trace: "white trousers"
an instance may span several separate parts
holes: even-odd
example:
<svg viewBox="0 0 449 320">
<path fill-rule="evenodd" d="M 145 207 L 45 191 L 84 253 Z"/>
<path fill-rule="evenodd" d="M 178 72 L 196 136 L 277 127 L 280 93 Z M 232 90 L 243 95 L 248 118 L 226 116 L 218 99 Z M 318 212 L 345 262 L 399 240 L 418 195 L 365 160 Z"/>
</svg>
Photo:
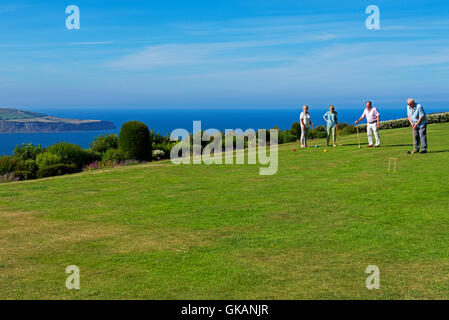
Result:
<svg viewBox="0 0 449 320">
<path fill-rule="evenodd" d="M 369 124 L 368 122 L 367 127 L 368 141 L 369 145 L 373 145 L 373 133 L 374 133 L 376 144 L 376 146 L 379 146 L 380 144 L 379 130 L 377 126 L 377 123 Z"/>
</svg>

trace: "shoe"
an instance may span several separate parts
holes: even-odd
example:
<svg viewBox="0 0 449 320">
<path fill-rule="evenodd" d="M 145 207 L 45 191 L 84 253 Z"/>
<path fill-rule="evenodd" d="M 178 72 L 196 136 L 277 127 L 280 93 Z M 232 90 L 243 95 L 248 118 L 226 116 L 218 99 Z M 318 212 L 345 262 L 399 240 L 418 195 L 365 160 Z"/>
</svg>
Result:
<svg viewBox="0 0 449 320">
<path fill-rule="evenodd" d="M 373 147 L 378 148 L 380 147 L 380 145 L 376 145 Z"/>
<path fill-rule="evenodd" d="M 372 148 L 374 146 L 372 145 L 368 145 L 367 148 Z"/>
<path fill-rule="evenodd" d="M 419 153 L 424 154 L 428 153 L 427 152 L 427 150 L 423 150 Z"/>
<path fill-rule="evenodd" d="M 336 147 L 336 145 L 333 145 L 333 147 Z"/>
</svg>

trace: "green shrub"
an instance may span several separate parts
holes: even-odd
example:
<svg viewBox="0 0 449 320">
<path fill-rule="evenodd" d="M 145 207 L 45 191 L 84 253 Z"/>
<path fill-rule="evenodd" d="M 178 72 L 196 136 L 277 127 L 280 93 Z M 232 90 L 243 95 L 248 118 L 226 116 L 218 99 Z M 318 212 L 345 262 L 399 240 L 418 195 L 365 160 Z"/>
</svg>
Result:
<svg viewBox="0 0 449 320">
<path fill-rule="evenodd" d="M 2 175 L 16 171 L 21 169 L 21 165 L 22 163 L 20 159 L 18 157 L 14 156 L 0 156 L 0 175 Z"/>
<path fill-rule="evenodd" d="M 101 161 L 102 157 L 102 154 L 99 152 L 94 151 L 90 149 L 84 149 L 83 152 L 83 157 L 82 161 L 83 165 L 89 164 L 94 162 L 97 161 Z"/>
<path fill-rule="evenodd" d="M 46 167 L 52 166 L 56 164 L 61 163 L 62 159 L 59 155 L 47 152 L 37 155 L 36 160 L 36 164 L 40 170 Z"/>
<path fill-rule="evenodd" d="M 59 142 L 53 145 L 48 148 L 48 152 L 59 156 L 61 160 L 60 162 L 66 164 L 74 164 L 81 169 L 85 163 L 87 157 L 86 154 L 79 145 L 70 144 L 70 143 Z"/>
<path fill-rule="evenodd" d="M 119 148 L 122 153 L 125 154 L 128 159 L 145 160 L 143 161 L 151 160 L 152 154 L 152 139 L 148 127 L 144 124 L 140 122 L 136 121 L 131 121 L 123 124 L 120 132 L 119 139 Z"/>
<path fill-rule="evenodd" d="M 93 141 L 90 144 L 90 148 L 95 152 L 104 153 L 108 150 L 113 149 L 117 149 L 118 147 L 118 138 L 116 134 L 110 134 L 102 135 L 102 134 L 97 137 L 95 137 Z"/>
<path fill-rule="evenodd" d="M 118 161 L 122 161 L 126 159 L 125 155 L 118 149 L 108 149 L 104 154 L 102 160 L 106 161 L 110 161 L 114 160 Z"/>
<path fill-rule="evenodd" d="M 322 139 L 327 137 L 327 133 L 326 128 L 322 125 L 320 125 L 309 131 L 308 137 L 311 138 Z"/>
<path fill-rule="evenodd" d="M 158 144 L 165 143 L 169 143 L 171 142 L 170 138 L 170 134 L 165 135 L 167 136 L 163 136 L 159 133 L 155 133 L 152 129 L 150 132 L 150 133 L 152 140 L 153 143 Z"/>
<path fill-rule="evenodd" d="M 383 121 L 380 122 L 380 130 L 394 129 L 399 128 L 410 127 L 409 119 L 405 118 L 400 119 Z M 439 123 L 445 123 L 449 122 L 449 112 L 444 112 L 446 113 L 436 113 L 427 115 L 427 122 L 428 124 Z M 359 130 L 362 131 L 366 131 L 367 126 L 366 124 L 362 124 L 360 125 L 359 126 Z"/>
<path fill-rule="evenodd" d="M 446 113 L 438 113 L 430 114 L 427 116 L 427 120 L 429 124 L 438 123 L 445 123 L 449 122 L 449 112 L 444 112 Z"/>
<path fill-rule="evenodd" d="M 19 179 L 20 180 L 26 180 L 35 179 L 35 174 L 33 172 L 22 170 L 24 171 L 16 171 L 13 173 L 15 177 Z"/>
<path fill-rule="evenodd" d="M 79 172 L 78 167 L 74 164 L 66 164 L 61 163 L 53 165 L 52 165 L 38 170 L 36 174 L 37 178 L 43 178 L 48 177 L 57 176 Z"/>
<path fill-rule="evenodd" d="M 295 135 L 288 133 L 284 135 L 284 143 L 288 143 L 295 142 L 297 141 L 297 137 Z"/>
<path fill-rule="evenodd" d="M 290 130 L 290 134 L 294 135 L 297 138 L 295 139 L 300 139 L 301 133 L 301 126 L 299 122 L 294 122 L 292 125 Z"/>
<path fill-rule="evenodd" d="M 356 133 L 356 129 L 353 125 L 349 125 L 345 124 L 341 129 L 339 127 L 339 134 L 342 135 L 348 135 Z"/>
<path fill-rule="evenodd" d="M 35 160 L 37 155 L 44 152 L 44 150 L 40 144 L 36 146 L 35 146 L 31 143 L 27 144 L 23 143 L 21 146 L 17 145 L 14 149 L 14 155 L 17 157 L 22 160 Z"/>
<path fill-rule="evenodd" d="M 35 174 L 38 169 L 38 166 L 35 160 L 27 160 L 22 162 L 21 166 L 24 171 L 28 171 L 34 174 Z"/>
<path fill-rule="evenodd" d="M 295 135 L 291 134 L 289 130 L 284 130 L 286 131 L 279 130 L 278 135 L 278 144 L 283 144 L 287 143 L 296 142 L 297 141 L 297 137 Z"/>
</svg>

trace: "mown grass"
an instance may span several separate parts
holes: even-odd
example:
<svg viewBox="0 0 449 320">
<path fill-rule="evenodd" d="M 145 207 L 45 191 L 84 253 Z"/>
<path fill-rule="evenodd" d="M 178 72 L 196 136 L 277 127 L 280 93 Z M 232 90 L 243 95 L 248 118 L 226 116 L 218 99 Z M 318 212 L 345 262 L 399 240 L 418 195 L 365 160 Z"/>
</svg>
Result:
<svg viewBox="0 0 449 320">
<path fill-rule="evenodd" d="M 176 166 L 166 162 L 25 182 L 0 185 L 0 299 L 352 299 L 449 299 L 449 169 L 448 124 L 429 125 L 430 154 L 406 155 L 411 148 L 411 129 L 382 130 L 383 148 L 358 150 L 355 136 L 342 137 L 343 146 L 323 152 L 323 148 L 292 151 L 298 144 L 280 145 L 278 174 L 260 177 L 258 165 Z M 70 291 L 65 288 L 65 267 L 76 264 L 81 270 L 81 290 Z M 365 269 L 369 264 L 380 267 L 381 290 L 367 290 Z M 398 173 L 387 173 L 388 159 L 397 157 Z"/>
</svg>

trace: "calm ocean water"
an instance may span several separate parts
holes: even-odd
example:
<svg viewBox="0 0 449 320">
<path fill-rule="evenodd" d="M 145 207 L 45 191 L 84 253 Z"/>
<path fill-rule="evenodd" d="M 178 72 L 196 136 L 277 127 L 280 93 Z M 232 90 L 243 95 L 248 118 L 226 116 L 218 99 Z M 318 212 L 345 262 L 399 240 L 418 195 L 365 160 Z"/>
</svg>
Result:
<svg viewBox="0 0 449 320">
<path fill-rule="evenodd" d="M 78 144 L 85 148 L 89 147 L 90 140 L 102 133 L 118 133 L 122 124 L 127 121 L 136 120 L 144 122 L 152 129 L 164 135 L 177 128 L 184 128 L 192 132 L 192 121 L 201 120 L 203 129 L 215 128 L 220 130 L 240 128 L 244 130 L 250 128 L 256 129 L 263 128 L 270 128 L 277 126 L 282 129 L 288 129 L 294 121 L 298 121 L 299 115 L 299 110 L 291 109 L 269 110 L 265 109 L 259 110 L 254 109 L 202 110 L 188 110 L 122 109 L 86 108 L 43 109 L 33 108 L 28 110 L 60 117 L 84 119 L 94 119 L 111 121 L 116 125 L 116 129 L 107 131 L 75 132 L 16 134 L 0 134 L 0 155 L 7 154 L 12 154 L 14 148 L 17 144 L 26 143 L 41 144 L 45 147 L 60 141 Z M 362 109 L 337 109 L 340 122 L 353 123 L 362 113 Z M 382 121 L 406 117 L 405 109 L 395 107 L 380 109 Z M 314 125 L 323 124 L 322 116 L 327 110 L 323 108 L 312 108 L 310 111 Z M 439 103 L 438 106 L 425 106 L 428 113 L 434 112 L 449 111 L 449 103 L 443 104 Z"/>
</svg>

